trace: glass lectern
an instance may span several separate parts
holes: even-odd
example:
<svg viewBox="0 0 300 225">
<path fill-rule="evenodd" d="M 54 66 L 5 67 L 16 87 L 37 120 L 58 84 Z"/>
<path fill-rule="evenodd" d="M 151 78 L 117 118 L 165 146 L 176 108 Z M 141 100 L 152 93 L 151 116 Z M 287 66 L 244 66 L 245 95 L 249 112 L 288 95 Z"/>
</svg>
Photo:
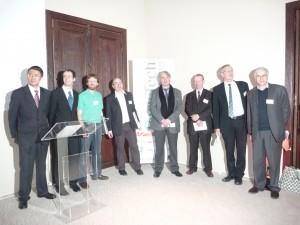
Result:
<svg viewBox="0 0 300 225">
<path fill-rule="evenodd" d="M 87 179 L 88 184 L 90 181 L 90 157 L 89 151 L 82 153 L 72 155 L 68 155 L 68 138 L 70 137 L 91 135 L 96 132 L 97 129 L 104 129 L 106 134 L 106 124 L 104 118 L 104 123 L 86 122 L 73 121 L 56 123 L 46 135 L 42 139 L 42 141 L 57 140 L 58 177 L 59 184 L 58 192 L 55 191 L 57 197 L 54 201 L 58 209 L 57 216 L 65 222 L 69 222 L 77 219 L 97 210 L 103 206 L 103 205 L 93 199 L 90 188 L 85 189 L 81 188 L 81 191 L 77 192 L 70 191 L 70 181 L 79 179 L 84 175 Z M 68 193 L 69 194 L 63 196 L 59 194 L 63 184 Z"/>
</svg>

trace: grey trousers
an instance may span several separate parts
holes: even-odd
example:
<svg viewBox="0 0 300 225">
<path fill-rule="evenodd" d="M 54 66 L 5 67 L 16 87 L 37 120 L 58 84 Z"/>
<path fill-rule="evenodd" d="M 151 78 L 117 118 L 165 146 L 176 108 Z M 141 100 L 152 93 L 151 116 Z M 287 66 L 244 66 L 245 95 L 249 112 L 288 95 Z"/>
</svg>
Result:
<svg viewBox="0 0 300 225">
<path fill-rule="evenodd" d="M 124 147 L 125 139 L 126 139 L 129 145 L 133 163 L 134 170 L 139 170 L 141 167 L 140 160 L 140 156 L 139 149 L 137 143 L 137 139 L 135 131 L 132 129 L 130 123 L 124 123 L 122 126 L 122 134 L 118 136 L 114 136 L 117 150 L 117 154 L 118 166 L 119 171 L 121 170 L 125 170 L 125 164 Z"/>
<path fill-rule="evenodd" d="M 178 133 L 170 133 L 168 128 L 164 130 L 156 130 L 154 131 L 155 137 L 155 143 L 156 147 L 155 152 L 155 171 L 160 172 L 163 170 L 164 162 L 165 161 L 164 156 L 164 149 L 165 139 L 167 136 L 169 146 L 170 154 L 170 162 L 171 172 L 175 172 L 179 170 L 178 162 L 177 157 L 177 147 Z"/>
<path fill-rule="evenodd" d="M 282 148 L 282 143 L 276 142 L 270 130 L 266 130 L 264 131 L 259 131 L 253 143 L 253 166 L 255 183 L 258 188 L 263 190 L 265 186 L 266 180 L 266 157 L 267 157 L 269 165 L 270 183 L 269 187 L 271 191 L 280 191 L 278 185 L 280 170 L 280 163 Z"/>
</svg>

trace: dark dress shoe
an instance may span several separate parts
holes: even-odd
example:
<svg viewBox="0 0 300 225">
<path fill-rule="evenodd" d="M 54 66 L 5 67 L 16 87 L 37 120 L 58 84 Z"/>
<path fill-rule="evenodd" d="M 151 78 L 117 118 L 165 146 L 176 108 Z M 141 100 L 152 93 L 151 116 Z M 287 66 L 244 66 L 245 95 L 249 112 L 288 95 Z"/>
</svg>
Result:
<svg viewBox="0 0 300 225">
<path fill-rule="evenodd" d="M 127 172 L 125 170 L 121 170 L 120 169 L 119 174 L 123 176 L 127 176 Z"/>
<path fill-rule="evenodd" d="M 271 191 L 271 198 L 274 199 L 278 199 L 279 197 L 279 192 L 275 191 Z"/>
<path fill-rule="evenodd" d="M 182 177 L 183 175 L 178 171 L 173 172 L 171 173 L 178 177 Z"/>
<path fill-rule="evenodd" d="M 19 204 L 18 205 L 19 209 L 24 209 L 28 207 L 27 202 L 27 200 L 19 200 Z"/>
<path fill-rule="evenodd" d="M 213 173 L 210 171 L 203 171 L 206 173 L 207 177 L 213 177 Z"/>
<path fill-rule="evenodd" d="M 242 183 L 242 178 L 238 177 L 236 177 L 234 183 L 234 184 L 239 185 L 243 184 Z"/>
<path fill-rule="evenodd" d="M 161 172 L 155 171 L 154 175 L 152 175 L 156 178 L 160 177 Z"/>
<path fill-rule="evenodd" d="M 259 192 L 260 191 L 264 191 L 259 189 L 255 186 L 252 187 L 252 188 L 248 190 L 248 193 L 253 194 L 255 194 Z"/>
<path fill-rule="evenodd" d="M 223 182 L 228 182 L 234 179 L 234 177 L 230 176 L 228 176 L 222 179 Z"/>
<path fill-rule="evenodd" d="M 137 169 L 139 170 L 136 170 L 136 173 L 139 175 L 143 175 L 144 174 L 142 170 L 141 169 Z"/>
<path fill-rule="evenodd" d="M 195 172 L 197 172 L 197 171 L 193 169 L 189 169 L 186 173 L 186 174 L 191 175 Z"/>
<path fill-rule="evenodd" d="M 83 183 L 79 183 L 79 186 L 84 189 L 88 189 L 89 188 L 89 184 L 88 186 L 87 182 L 81 182 Z"/>
<path fill-rule="evenodd" d="M 57 196 L 51 193 L 45 193 L 47 194 L 39 195 L 37 196 L 40 198 L 53 199 L 57 198 L 55 197 Z"/>
<path fill-rule="evenodd" d="M 108 180 L 109 178 L 110 177 L 103 175 L 101 175 L 97 178 L 100 180 Z"/>
<path fill-rule="evenodd" d="M 79 192 L 81 190 L 77 185 L 73 185 L 69 187 L 75 192 Z"/>
</svg>

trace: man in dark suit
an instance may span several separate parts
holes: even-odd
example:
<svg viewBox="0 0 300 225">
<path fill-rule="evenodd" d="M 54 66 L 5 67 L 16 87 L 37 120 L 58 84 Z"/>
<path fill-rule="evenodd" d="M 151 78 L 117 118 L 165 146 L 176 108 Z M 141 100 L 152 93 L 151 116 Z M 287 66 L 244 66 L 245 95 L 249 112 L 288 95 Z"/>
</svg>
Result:
<svg viewBox="0 0 300 225">
<path fill-rule="evenodd" d="M 49 142 L 41 142 L 41 138 L 48 132 L 49 128 L 47 116 L 49 107 L 50 92 L 39 85 L 43 75 L 43 70 L 37 66 L 33 66 L 28 69 L 27 75 L 28 81 L 28 85 L 15 90 L 12 93 L 8 113 L 9 125 L 12 137 L 19 146 L 20 170 L 19 208 L 22 209 L 27 208 L 27 202 L 30 198 L 31 186 L 33 175 L 34 162 L 36 165 L 36 177 L 37 193 L 38 197 L 44 197 L 48 199 L 54 199 L 56 196 L 48 192 L 46 176 L 46 159 Z"/>
<path fill-rule="evenodd" d="M 178 134 L 180 131 L 180 123 L 179 116 L 181 112 L 182 108 L 182 96 L 181 91 L 175 88 L 170 84 L 171 76 L 168 71 L 161 71 L 158 75 L 160 86 L 152 91 L 150 100 L 149 109 L 152 117 L 150 124 L 150 128 L 154 130 L 155 140 L 155 168 L 154 177 L 157 178 L 159 177 L 163 169 L 164 163 L 164 147 L 166 136 L 168 140 L 170 158 L 170 163 L 171 173 L 178 177 L 182 177 L 182 175 L 179 171 L 177 156 L 177 146 Z"/>
<path fill-rule="evenodd" d="M 213 121 L 215 132 L 218 137 L 222 134 L 225 143 L 225 147 L 227 163 L 228 176 L 222 179 L 223 182 L 227 182 L 234 180 L 235 185 L 241 185 L 244 174 L 245 166 L 245 159 L 247 135 L 246 126 L 246 96 L 249 89 L 247 82 L 233 80 L 233 68 L 227 64 L 220 68 L 224 82 L 218 85 L 213 88 Z M 235 157 L 235 146 L 236 148 L 236 160 Z"/>
<path fill-rule="evenodd" d="M 105 106 L 106 111 L 106 115 L 108 118 L 107 124 L 108 134 L 109 138 L 114 138 L 116 146 L 119 174 L 123 176 L 127 175 L 125 168 L 124 145 L 125 139 L 127 140 L 130 147 L 130 152 L 132 157 L 134 169 L 138 175 L 143 175 L 143 171 L 141 170 L 140 157 L 139 149 L 137 143 L 137 139 L 135 130 L 138 128 L 139 122 L 138 117 L 133 98 L 132 93 L 123 90 L 123 83 L 120 78 L 115 78 L 112 82 L 112 86 L 115 91 L 106 97 L 106 102 Z"/>
<path fill-rule="evenodd" d="M 253 167 L 255 184 L 249 191 L 250 194 L 258 193 L 258 191 L 263 191 L 266 183 L 266 161 L 265 159 L 267 155 L 269 166 L 270 183 L 268 188 L 271 192 L 271 198 L 275 199 L 279 198 L 279 193 L 280 189 L 278 185 L 280 170 L 280 162 L 282 146 L 282 142 L 285 138 L 285 130 L 290 114 L 290 105 L 287 91 L 284 86 L 268 83 L 268 77 L 269 73 L 267 69 L 261 66 L 254 71 L 254 77 L 258 86 L 248 92 L 247 124 L 250 137 L 253 143 Z"/>
<path fill-rule="evenodd" d="M 62 80 L 63 78 L 63 85 L 57 88 L 51 92 L 50 104 L 49 115 L 49 123 L 51 127 L 59 122 L 78 121 L 77 116 L 78 92 L 73 89 L 73 84 L 76 79 L 76 73 L 72 70 L 68 69 L 68 70 L 63 71 Z M 53 140 L 50 145 L 51 155 L 51 163 L 52 177 L 52 181 L 55 186 L 56 191 L 62 195 L 67 195 L 68 193 L 64 187 L 62 182 L 59 181 L 63 179 L 58 174 L 58 160 L 62 160 L 57 158 L 58 156 L 57 141 Z M 74 155 L 79 153 L 79 137 L 69 137 L 68 140 L 68 155 Z M 77 157 L 71 157 L 68 165 L 75 164 L 74 167 L 70 167 L 69 171 L 75 174 L 78 169 L 78 164 L 75 159 Z M 74 179 L 70 181 L 70 188 L 75 192 L 81 191 L 77 184 L 78 179 Z"/>
<path fill-rule="evenodd" d="M 195 90 L 187 94 L 186 98 L 185 107 L 185 112 L 188 116 L 187 125 L 187 132 L 189 136 L 190 146 L 189 169 L 186 174 L 190 175 L 197 171 L 199 141 L 202 149 L 203 157 L 204 171 L 208 177 L 213 177 L 212 168 L 211 154 L 210 149 L 210 145 L 211 135 L 213 131 L 211 114 L 212 110 L 212 105 L 211 101 L 212 97 L 212 93 L 209 91 L 203 88 L 204 80 L 204 76 L 201 74 L 195 74 L 192 79 L 192 85 L 194 86 Z"/>
</svg>

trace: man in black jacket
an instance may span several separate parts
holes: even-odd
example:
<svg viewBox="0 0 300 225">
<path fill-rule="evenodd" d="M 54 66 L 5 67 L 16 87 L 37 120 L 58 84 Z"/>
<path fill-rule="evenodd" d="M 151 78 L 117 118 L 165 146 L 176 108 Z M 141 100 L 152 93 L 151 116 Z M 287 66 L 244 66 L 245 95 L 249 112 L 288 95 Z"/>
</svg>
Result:
<svg viewBox="0 0 300 225">
<path fill-rule="evenodd" d="M 246 126 L 246 96 L 249 89 L 248 84 L 243 81 L 233 81 L 233 68 L 227 64 L 221 67 L 221 75 L 225 81 L 213 88 L 213 120 L 215 132 L 218 137 L 222 134 L 225 143 L 225 147 L 227 163 L 228 176 L 222 179 L 223 182 L 228 182 L 234 179 L 234 183 L 237 185 L 242 185 L 242 177 L 244 176 L 247 135 Z M 236 149 L 236 159 L 235 156 L 235 147 Z"/>
<path fill-rule="evenodd" d="M 140 157 L 139 149 L 137 143 L 137 139 L 135 131 L 138 127 L 139 122 L 138 117 L 133 98 L 132 93 L 123 90 L 123 83 L 121 79 L 115 78 L 112 82 L 112 86 L 115 91 L 106 97 L 106 102 L 105 107 L 107 120 L 108 136 L 114 139 L 117 149 L 117 153 L 118 167 L 120 175 L 125 176 L 127 175 L 125 168 L 124 145 L 125 139 L 128 141 L 133 162 L 134 169 L 138 175 L 143 175 L 143 171 L 141 170 Z"/>
</svg>

